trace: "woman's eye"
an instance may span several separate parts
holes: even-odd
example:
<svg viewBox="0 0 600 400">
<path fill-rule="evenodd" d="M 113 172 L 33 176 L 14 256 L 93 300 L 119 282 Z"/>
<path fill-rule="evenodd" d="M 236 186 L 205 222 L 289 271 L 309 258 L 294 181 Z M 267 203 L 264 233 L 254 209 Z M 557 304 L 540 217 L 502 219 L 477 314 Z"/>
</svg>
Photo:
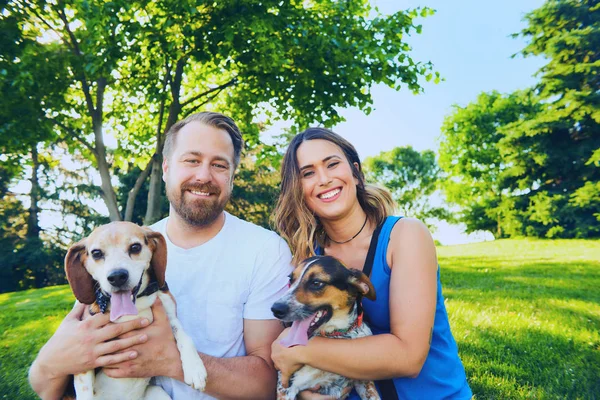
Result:
<svg viewBox="0 0 600 400">
<path fill-rule="evenodd" d="M 302 176 L 305 178 L 312 176 L 315 173 L 311 171 L 307 171 L 305 172 L 304 172 Z"/>
<path fill-rule="evenodd" d="M 101 250 L 95 249 L 96 250 L 92 250 L 91 253 L 93 259 L 98 260 L 102 258 L 103 258 L 103 252 Z"/>
<path fill-rule="evenodd" d="M 332 168 L 338 165 L 339 163 L 339 161 L 335 161 L 337 162 L 333 162 L 327 166 L 330 168 Z"/>
</svg>

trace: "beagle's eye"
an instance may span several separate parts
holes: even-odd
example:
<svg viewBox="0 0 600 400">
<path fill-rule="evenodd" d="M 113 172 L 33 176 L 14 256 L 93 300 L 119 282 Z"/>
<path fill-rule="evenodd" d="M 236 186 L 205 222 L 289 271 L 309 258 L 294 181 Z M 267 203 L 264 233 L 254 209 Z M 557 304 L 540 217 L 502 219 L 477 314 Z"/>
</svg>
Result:
<svg viewBox="0 0 600 400">
<path fill-rule="evenodd" d="M 310 289 L 314 290 L 318 290 L 322 289 L 325 285 L 325 282 L 318 280 L 312 280 L 309 284 Z"/>
<path fill-rule="evenodd" d="M 102 251 L 98 249 L 95 249 L 91 251 L 92 258 L 95 260 L 99 260 L 103 258 L 104 255 Z"/>
<path fill-rule="evenodd" d="M 141 244 L 139 243 L 135 243 L 131 245 L 129 250 L 130 254 L 138 254 L 141 252 L 142 248 Z"/>
</svg>

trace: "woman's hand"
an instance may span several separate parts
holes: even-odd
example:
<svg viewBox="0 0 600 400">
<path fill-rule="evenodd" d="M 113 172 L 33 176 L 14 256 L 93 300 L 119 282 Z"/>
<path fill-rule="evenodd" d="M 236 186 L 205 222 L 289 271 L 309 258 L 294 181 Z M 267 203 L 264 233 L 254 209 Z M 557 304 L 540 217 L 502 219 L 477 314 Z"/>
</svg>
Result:
<svg viewBox="0 0 600 400">
<path fill-rule="evenodd" d="M 303 358 L 301 357 L 304 346 L 300 346 L 286 347 L 280 344 L 280 340 L 287 336 L 290 329 L 286 328 L 272 344 L 272 348 L 271 357 L 277 370 L 281 371 L 281 381 L 284 388 L 287 388 L 289 384 L 289 379 L 292 374 L 304 366 Z"/>
<path fill-rule="evenodd" d="M 108 314 L 98 314 L 87 317 L 83 322 L 81 319 L 87 306 L 78 302 L 70 313 L 64 319 L 54 334 L 41 350 L 34 364 L 49 379 L 82 373 L 97 368 L 117 363 L 137 357 L 136 351 L 121 352 L 133 345 L 145 341 L 145 336 L 133 330 L 141 328 L 148 325 L 148 319 L 139 319 L 117 324 L 110 323 Z M 129 337 L 115 340 L 110 340 L 130 331 L 134 331 Z"/>
<path fill-rule="evenodd" d="M 134 352 L 139 355 L 134 359 L 126 359 L 122 362 L 108 367 L 104 369 L 104 373 L 109 376 L 115 378 L 132 378 L 160 376 L 164 376 L 171 377 L 175 379 L 183 380 L 183 371 L 181 363 L 181 358 L 166 312 L 162 303 L 158 297 L 152 307 L 154 321 L 147 327 L 138 332 L 147 337 L 147 340 L 142 343 L 134 343 L 134 346 L 126 350 L 128 352 Z M 122 338 L 128 338 L 132 333 L 122 336 Z"/>
</svg>

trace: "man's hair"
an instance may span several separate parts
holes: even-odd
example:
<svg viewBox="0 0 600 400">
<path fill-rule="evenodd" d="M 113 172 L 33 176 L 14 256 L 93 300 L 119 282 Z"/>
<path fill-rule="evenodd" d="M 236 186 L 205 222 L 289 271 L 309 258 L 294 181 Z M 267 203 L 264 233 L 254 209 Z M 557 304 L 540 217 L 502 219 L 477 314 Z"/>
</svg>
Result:
<svg viewBox="0 0 600 400">
<path fill-rule="evenodd" d="M 243 139 L 240 130 L 234 121 L 230 118 L 220 113 L 205 111 L 192 114 L 188 116 L 184 119 L 176 123 L 170 128 L 166 134 L 162 155 L 167 160 L 172 154 L 179 131 L 187 124 L 194 121 L 199 122 L 212 127 L 226 131 L 230 136 L 233 144 L 234 152 L 234 169 L 239 165 L 241 155 L 241 151 L 244 145 Z"/>
</svg>

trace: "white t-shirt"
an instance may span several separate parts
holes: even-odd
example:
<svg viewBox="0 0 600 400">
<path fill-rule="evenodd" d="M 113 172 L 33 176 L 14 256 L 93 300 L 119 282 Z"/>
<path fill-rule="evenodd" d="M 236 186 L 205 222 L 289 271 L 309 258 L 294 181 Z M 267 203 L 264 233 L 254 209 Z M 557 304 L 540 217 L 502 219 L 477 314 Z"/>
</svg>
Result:
<svg viewBox="0 0 600 400">
<path fill-rule="evenodd" d="M 167 243 L 167 260 L 166 281 L 177 302 L 177 315 L 187 333 L 192 339 L 198 351 L 216 357 L 233 357 L 247 355 L 243 340 L 243 319 L 275 319 L 270 309 L 273 303 L 281 297 L 287 288 L 288 276 L 291 271 L 291 254 L 286 242 L 275 233 L 226 213 L 224 226 L 216 236 L 202 245 L 187 250 L 176 246 L 170 241 L 166 233 L 167 217 L 150 227 L 163 234 Z M 212 397 L 193 389 L 181 382 L 163 377 L 155 379 L 174 400 L 185 399 L 212 399 Z"/>
</svg>

